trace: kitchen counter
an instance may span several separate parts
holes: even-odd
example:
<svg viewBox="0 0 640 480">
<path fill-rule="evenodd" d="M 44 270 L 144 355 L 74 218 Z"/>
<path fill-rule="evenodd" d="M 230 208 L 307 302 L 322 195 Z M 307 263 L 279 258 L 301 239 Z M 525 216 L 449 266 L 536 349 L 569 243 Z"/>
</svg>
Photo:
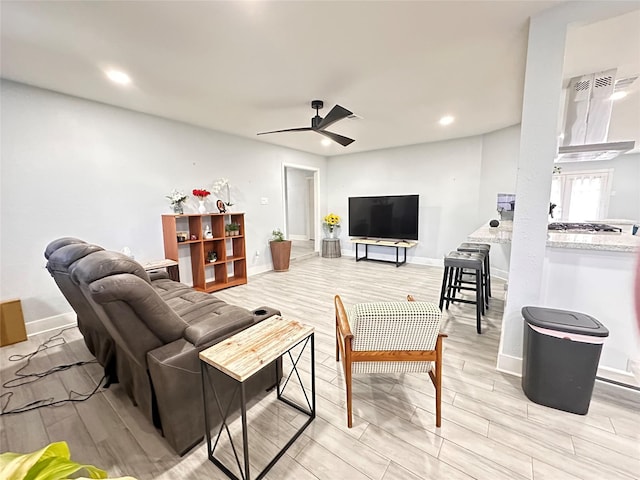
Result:
<svg viewBox="0 0 640 480">
<path fill-rule="evenodd" d="M 548 232 L 546 246 L 558 248 L 567 248 L 585 250 L 613 251 L 624 252 L 636 252 L 640 251 L 640 236 L 634 236 L 627 232 L 619 234 L 611 233 L 598 233 L 600 234 L 580 233 Z M 482 226 L 468 236 L 468 240 L 478 242 L 506 244 L 511 242 L 513 226 L 513 222 L 508 221 L 504 221 L 497 227 L 491 227 L 487 224 Z"/>
<path fill-rule="evenodd" d="M 617 233 L 576 233 L 548 232 L 542 275 L 542 287 L 537 306 L 580 312 L 593 316 L 609 329 L 610 335 L 605 339 L 597 373 L 598 377 L 640 388 L 640 382 L 631 374 L 630 366 L 633 361 L 640 359 L 640 340 L 636 335 L 633 290 L 635 267 L 640 246 L 640 236 L 633 236 L 629 232 Z M 493 271 L 494 253 L 503 254 L 511 247 L 513 222 L 505 221 L 495 228 L 484 225 L 468 236 L 469 241 L 492 243 L 491 258 Z M 505 270 L 509 271 L 510 260 L 507 256 Z M 517 373 L 520 369 L 513 365 L 512 370 Z"/>
</svg>

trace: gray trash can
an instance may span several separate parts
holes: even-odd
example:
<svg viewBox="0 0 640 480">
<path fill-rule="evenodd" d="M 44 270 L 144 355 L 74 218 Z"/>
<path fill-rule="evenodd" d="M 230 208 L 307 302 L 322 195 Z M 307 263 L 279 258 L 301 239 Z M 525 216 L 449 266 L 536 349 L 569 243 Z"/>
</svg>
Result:
<svg viewBox="0 0 640 480">
<path fill-rule="evenodd" d="M 607 328 L 594 318 L 586 314 L 562 310 L 529 306 L 524 306 L 521 311 L 525 321 L 524 329 L 522 387 L 527 397 L 535 403 L 577 414 L 586 414 L 588 411 L 603 343 L 609 333 Z"/>
</svg>

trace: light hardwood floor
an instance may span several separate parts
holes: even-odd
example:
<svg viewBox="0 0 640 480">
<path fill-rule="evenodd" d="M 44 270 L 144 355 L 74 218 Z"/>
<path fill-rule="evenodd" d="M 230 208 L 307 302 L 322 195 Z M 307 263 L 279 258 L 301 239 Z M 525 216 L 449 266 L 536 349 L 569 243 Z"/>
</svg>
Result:
<svg viewBox="0 0 640 480">
<path fill-rule="evenodd" d="M 408 264 L 399 268 L 387 263 L 357 262 L 347 257 L 332 259 L 315 256 L 292 264 L 289 272 L 270 272 L 249 278 L 248 284 L 216 293 L 223 300 L 250 308 L 266 305 L 279 308 L 283 315 L 313 325 L 316 330 L 316 364 L 317 418 L 267 475 L 268 479 L 374 479 L 381 480 L 450 479 L 633 479 L 640 474 L 640 407 L 637 394 L 597 382 L 588 416 L 579 416 L 530 403 L 520 388 L 520 379 L 495 371 L 501 319 L 503 282 L 494 279 L 492 306 L 483 321 L 483 335 L 476 335 L 473 305 L 451 306 L 442 330 L 450 336 L 445 341 L 443 387 L 442 428 L 435 428 L 433 388 L 425 374 L 354 376 L 354 428 L 346 428 L 345 393 L 341 369 L 335 358 L 333 296 L 339 293 L 347 306 L 357 302 L 404 299 L 409 292 L 419 300 L 437 302 L 442 269 Z M 226 479 L 208 459 L 204 442 L 182 457 L 175 455 L 129 400 L 118 385 L 100 391 L 88 401 L 1 417 L 0 446 L 2 451 L 32 451 L 51 441 L 67 440 L 74 460 L 106 468 L 112 476 L 129 474 L 141 479 Z M 267 394 L 249 410 L 251 459 L 254 475 L 304 418 Z M 18 406 L 43 397 L 65 398 L 70 390 L 88 393 L 102 376 L 98 365 L 88 365 L 53 374 L 33 384 L 15 389 L 11 405 Z M 67 343 L 44 351 L 33 360 L 31 371 L 41 371 L 56 365 L 91 358 L 76 328 L 64 333 Z M 52 334 L 42 334 L 22 343 L 0 349 L 2 381 L 7 381 L 22 362 L 7 362 L 10 355 L 30 352 Z M 239 422 L 233 423 L 232 433 L 237 439 Z M 309 361 L 300 368 L 309 371 Z"/>
</svg>

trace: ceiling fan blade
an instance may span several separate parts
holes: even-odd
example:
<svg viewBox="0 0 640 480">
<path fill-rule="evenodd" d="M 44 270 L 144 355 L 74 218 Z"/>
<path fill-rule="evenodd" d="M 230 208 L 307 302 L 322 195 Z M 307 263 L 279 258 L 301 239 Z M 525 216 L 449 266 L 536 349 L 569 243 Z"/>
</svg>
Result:
<svg viewBox="0 0 640 480">
<path fill-rule="evenodd" d="M 299 128 L 295 128 L 272 131 L 264 132 L 257 133 L 257 135 L 261 135 L 268 134 L 285 132 L 302 131 L 309 131 L 314 130 L 310 127 L 303 127 Z"/>
<path fill-rule="evenodd" d="M 316 130 L 319 134 L 323 135 L 340 144 L 345 147 L 349 145 L 355 141 L 355 140 L 338 134 L 322 130 Z"/>
<path fill-rule="evenodd" d="M 352 112 L 343 107 L 339 105 L 335 105 L 329 113 L 322 120 L 317 127 L 318 129 L 322 129 L 326 128 L 334 123 L 347 117 L 353 114 Z"/>
</svg>

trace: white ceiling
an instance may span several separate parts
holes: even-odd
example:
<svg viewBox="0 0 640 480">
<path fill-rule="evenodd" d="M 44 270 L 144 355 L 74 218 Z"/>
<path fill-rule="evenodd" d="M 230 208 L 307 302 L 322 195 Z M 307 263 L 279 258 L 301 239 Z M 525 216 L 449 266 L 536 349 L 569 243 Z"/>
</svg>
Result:
<svg viewBox="0 0 640 480">
<path fill-rule="evenodd" d="M 2 0 L 1 7 L 1 77 L 93 100 L 178 120 L 258 140 L 327 156 L 462 137 L 484 133 L 520 123 L 528 17 L 561 1 L 475 1 L 277 2 L 264 1 L 138 2 L 15 2 Z M 613 55 L 604 48 L 594 49 L 580 42 L 569 42 L 566 67 L 567 77 L 622 65 L 624 73 L 640 73 L 640 16 L 625 22 L 627 30 L 616 33 L 628 44 Z M 325 101 L 324 116 L 336 102 L 360 116 L 335 123 L 328 130 L 357 139 L 350 147 L 320 145 L 321 136 L 312 132 L 274 134 L 257 137 L 256 132 L 311 125 L 313 98 Z M 108 81 L 102 70 L 114 67 L 128 72 L 134 83 L 123 88 Z M 446 114 L 457 117 L 449 127 L 440 126 L 437 119 Z M 640 141 L 640 118 L 633 138 Z"/>
</svg>

